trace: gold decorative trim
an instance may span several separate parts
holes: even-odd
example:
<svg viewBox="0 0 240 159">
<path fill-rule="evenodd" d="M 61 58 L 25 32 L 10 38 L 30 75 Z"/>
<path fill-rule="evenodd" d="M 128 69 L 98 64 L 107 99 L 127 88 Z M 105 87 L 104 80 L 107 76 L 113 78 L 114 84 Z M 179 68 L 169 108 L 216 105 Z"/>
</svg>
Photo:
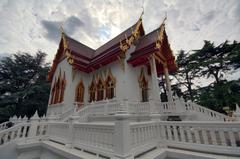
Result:
<svg viewBox="0 0 240 159">
<path fill-rule="evenodd" d="M 101 81 L 101 82 L 105 88 L 105 83 L 102 76 L 102 73 L 100 72 L 97 77 L 97 80 L 96 85 L 98 85 L 100 81 Z"/>
<path fill-rule="evenodd" d="M 116 79 L 112 74 L 110 67 L 107 72 L 106 80 L 105 81 L 105 85 L 107 85 L 108 80 L 108 76 L 111 80 L 111 82 L 112 80 L 115 88 L 116 83 Z"/>
<path fill-rule="evenodd" d="M 118 56 L 118 60 L 121 67 L 124 72 L 125 72 L 125 56 L 123 57 Z"/>
<path fill-rule="evenodd" d="M 73 66 L 72 69 L 72 80 L 73 82 L 76 76 L 77 72 L 77 71 Z"/>
<path fill-rule="evenodd" d="M 146 80 L 144 72 L 144 68 L 142 66 L 140 75 L 138 79 L 139 85 L 140 88 L 144 88 L 145 85 L 148 85 L 148 81 Z"/>
<path fill-rule="evenodd" d="M 135 40 L 139 39 L 140 35 L 140 28 L 142 24 L 142 19 L 143 11 L 140 17 L 134 30 L 134 32 L 132 28 L 131 27 L 132 32 L 131 36 L 128 38 L 125 33 L 125 42 L 127 43 L 123 44 L 120 40 L 120 47 L 123 52 L 126 53 L 127 49 L 128 50 Z"/>
<path fill-rule="evenodd" d="M 93 88 L 95 91 L 96 87 L 96 84 L 95 77 L 93 74 L 92 80 L 89 86 L 88 85 L 88 90 L 90 94 L 90 91 L 94 91 L 90 89 Z"/>
<path fill-rule="evenodd" d="M 65 52 L 66 58 L 68 63 L 72 65 L 74 62 L 74 60 L 69 50 L 66 50 L 66 54 Z"/>
</svg>

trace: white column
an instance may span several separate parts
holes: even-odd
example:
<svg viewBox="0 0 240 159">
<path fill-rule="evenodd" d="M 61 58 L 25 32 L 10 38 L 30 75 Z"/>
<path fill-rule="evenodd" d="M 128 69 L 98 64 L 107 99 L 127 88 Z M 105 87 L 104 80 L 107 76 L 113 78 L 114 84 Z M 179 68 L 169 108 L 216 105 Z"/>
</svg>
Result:
<svg viewBox="0 0 240 159">
<path fill-rule="evenodd" d="M 37 138 L 36 134 L 37 136 L 37 131 L 39 124 L 40 126 L 39 121 L 40 119 L 38 115 L 37 110 L 34 115 L 30 120 L 30 124 L 29 135 L 28 133 L 30 140 L 34 140 L 33 141 L 37 139 Z"/>
<path fill-rule="evenodd" d="M 173 100 L 172 96 L 171 85 L 169 77 L 169 73 L 168 70 L 167 65 L 165 65 L 163 64 L 164 73 L 165 77 L 166 86 L 167 94 L 168 101 L 172 102 Z"/>
<path fill-rule="evenodd" d="M 151 70 L 152 86 L 152 99 L 156 101 L 156 100 L 160 100 L 160 96 L 159 87 L 157 76 L 156 64 L 155 59 L 156 58 L 152 57 L 150 62 L 151 64 Z"/>
<path fill-rule="evenodd" d="M 78 123 L 80 117 L 75 113 L 73 115 L 69 117 L 68 126 L 68 138 L 66 143 L 65 144 L 66 147 L 71 148 L 73 147 L 74 137 L 74 124 Z"/>
<path fill-rule="evenodd" d="M 129 119 L 129 115 L 125 114 L 118 114 L 120 115 L 116 115 L 115 127 L 114 134 L 114 143 L 113 141 L 114 148 L 114 152 L 115 154 L 114 159 L 132 159 L 134 158 L 132 154 L 131 153 L 131 143 L 130 128 Z"/>
</svg>

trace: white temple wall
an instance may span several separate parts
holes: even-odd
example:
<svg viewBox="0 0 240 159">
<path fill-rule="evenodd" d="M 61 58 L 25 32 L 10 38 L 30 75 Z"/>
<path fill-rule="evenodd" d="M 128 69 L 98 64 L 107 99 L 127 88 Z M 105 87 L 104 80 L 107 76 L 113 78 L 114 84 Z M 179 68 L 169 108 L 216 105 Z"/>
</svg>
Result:
<svg viewBox="0 0 240 159">
<path fill-rule="evenodd" d="M 61 77 L 63 78 L 65 72 L 65 78 L 66 82 L 64 96 L 63 101 L 66 106 L 72 106 L 74 100 L 75 88 L 72 86 L 74 86 L 72 82 L 72 66 L 67 62 L 66 58 L 63 60 L 58 64 L 56 69 L 52 80 L 51 89 L 52 89 L 55 79 L 55 78 L 57 79 L 60 73 L 60 69 L 61 71 Z M 49 101 L 51 97 L 51 93 L 50 96 Z"/>
<path fill-rule="evenodd" d="M 151 75 L 148 75 L 146 66 L 142 66 L 134 67 L 127 63 L 131 50 L 134 50 L 134 48 L 130 48 L 129 52 L 126 53 L 125 66 L 125 71 L 118 60 L 111 63 L 105 66 L 101 67 L 101 68 L 90 73 L 85 73 L 77 70 L 73 79 L 73 73 L 72 66 L 68 63 L 66 59 L 62 60 L 58 65 L 54 74 L 52 82 L 52 87 L 56 77 L 57 80 L 61 69 L 61 77 L 63 77 L 65 71 L 66 87 L 65 85 L 64 102 L 65 108 L 73 106 L 73 104 L 75 101 L 75 91 L 78 84 L 82 79 L 85 88 L 84 93 L 84 103 L 89 103 L 89 95 L 88 88 L 91 82 L 94 75 L 95 79 L 101 74 L 103 80 L 105 80 L 107 76 L 109 68 L 111 71 L 112 75 L 116 78 L 115 99 L 119 100 L 126 99 L 130 101 L 141 101 L 142 99 L 138 79 L 141 73 L 143 67 L 145 76 L 148 81 L 149 93 L 149 97 L 151 97 L 151 92 L 152 84 Z"/>
</svg>

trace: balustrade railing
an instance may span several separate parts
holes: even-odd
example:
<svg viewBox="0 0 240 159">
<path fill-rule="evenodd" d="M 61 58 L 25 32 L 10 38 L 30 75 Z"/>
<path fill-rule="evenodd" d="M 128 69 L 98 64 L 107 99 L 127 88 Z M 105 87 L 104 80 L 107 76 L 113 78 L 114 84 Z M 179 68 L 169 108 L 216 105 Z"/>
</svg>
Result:
<svg viewBox="0 0 240 159">
<path fill-rule="evenodd" d="M 109 125 L 103 124 L 74 124 L 73 128 L 74 130 L 73 143 L 74 147 L 77 147 L 83 149 L 88 149 L 94 151 L 94 149 L 101 149 L 108 152 L 113 152 L 114 144 L 113 146 L 114 132 L 114 126 L 113 124 Z"/>
<path fill-rule="evenodd" d="M 15 126 L 8 129 L 6 129 L 0 132 L 0 145 L 10 142 L 17 139 L 20 139 L 28 137 L 28 135 L 30 124 L 28 123 L 23 123 L 19 124 Z"/>
<path fill-rule="evenodd" d="M 115 118 L 118 120 L 113 123 L 78 123 L 70 121 L 68 122 L 49 122 L 39 119 L 31 120 L 28 122 L 20 123 L 8 129 L 2 130 L 0 133 L 0 145 L 13 141 L 24 141 L 26 142 L 32 139 L 36 141 L 47 139 L 64 145 L 68 145 L 91 152 L 99 151 L 106 156 L 110 156 L 116 152 L 116 146 L 122 144 L 126 146 L 129 144 L 129 151 L 135 155 L 149 150 L 155 147 L 161 146 L 172 147 L 182 149 L 182 148 L 190 150 L 223 154 L 240 155 L 240 122 L 188 122 L 184 121 L 180 122 L 160 121 L 136 122 L 131 123 L 123 114 L 123 118 L 119 120 L 119 116 Z M 128 140 L 122 139 L 126 137 Z M 116 138 L 120 136 L 121 138 Z"/>
<path fill-rule="evenodd" d="M 130 130 L 131 144 L 132 151 L 133 151 L 136 153 L 140 153 L 142 152 L 141 151 L 145 151 L 152 148 L 152 147 L 156 147 L 158 145 L 159 135 L 158 130 L 159 132 L 157 125 L 156 126 L 155 122 L 148 122 L 142 123 L 143 122 L 139 123 L 131 124 Z M 140 151 L 140 152 L 136 152 L 139 151 Z"/>
<path fill-rule="evenodd" d="M 220 121 L 230 121 L 230 118 L 226 115 L 222 114 L 207 108 L 199 105 L 193 102 L 189 101 L 190 102 L 186 102 L 185 105 L 185 110 L 188 111 L 193 111 L 197 112 L 201 114 L 203 114 L 213 119 Z"/>
<path fill-rule="evenodd" d="M 64 144 L 67 142 L 68 138 L 68 136 L 71 134 L 68 134 L 69 124 L 65 122 L 52 122 L 48 124 L 47 135 L 48 139 L 50 140 Z"/>
<path fill-rule="evenodd" d="M 179 107 L 175 101 L 171 102 L 163 102 L 157 101 L 159 102 L 155 102 L 155 108 L 156 112 L 161 113 L 173 113 L 177 111 L 177 107 Z"/>
<path fill-rule="evenodd" d="M 0 124 L 0 131 L 5 129 L 9 127 L 9 124 L 11 124 L 11 122 L 7 121 Z"/>
<path fill-rule="evenodd" d="M 37 125 L 31 125 L 31 123 L 27 122 L 22 122 L 24 123 L 20 123 L 8 129 L 7 129 L 0 131 L 0 145 L 1 145 L 14 141 L 20 141 L 24 140 L 26 141 L 30 139 L 43 139 L 43 136 L 46 135 L 47 126 L 46 123 L 42 123 Z M 33 128 L 34 127 L 36 128 Z"/>
<path fill-rule="evenodd" d="M 163 141 L 166 145 L 166 146 L 178 148 L 183 149 L 181 148 L 197 151 L 225 154 L 240 155 L 240 124 L 238 123 L 213 122 L 209 123 L 203 122 L 175 122 L 163 121 L 157 122 L 151 121 L 153 122 L 148 122 L 136 124 L 131 124 L 131 144 L 133 149 L 138 149 L 145 146 L 145 150 L 149 149 L 149 143 L 152 147 L 158 145 L 158 142 Z"/>
<path fill-rule="evenodd" d="M 150 103 L 148 102 L 128 102 L 127 105 L 128 103 L 127 112 L 130 114 L 149 114 L 150 112 Z"/>
<path fill-rule="evenodd" d="M 52 104 L 48 106 L 48 110 L 47 111 L 48 116 L 51 115 L 55 116 L 53 115 L 59 115 L 63 113 L 64 111 L 64 103 L 58 103 L 56 104 Z"/>
</svg>

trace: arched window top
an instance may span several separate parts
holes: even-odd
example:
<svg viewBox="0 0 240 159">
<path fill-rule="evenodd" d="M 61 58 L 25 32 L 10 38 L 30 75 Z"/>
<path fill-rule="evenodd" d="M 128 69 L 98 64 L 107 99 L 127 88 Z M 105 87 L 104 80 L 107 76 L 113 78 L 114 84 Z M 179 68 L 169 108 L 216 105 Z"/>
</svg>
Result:
<svg viewBox="0 0 240 159">
<path fill-rule="evenodd" d="M 93 75 L 93 77 L 88 89 L 90 90 L 88 91 L 95 91 L 96 87 L 95 77 Z"/>
<path fill-rule="evenodd" d="M 65 88 L 66 82 L 65 71 L 62 79 L 61 82 L 61 83 Z"/>
<path fill-rule="evenodd" d="M 141 72 L 141 73 L 138 80 L 139 84 L 139 87 L 142 88 L 147 88 L 148 86 L 147 87 L 148 83 L 145 77 L 144 70 L 142 67 Z"/>
<path fill-rule="evenodd" d="M 82 80 L 80 80 L 77 86 L 77 88 L 84 88 L 84 85 Z"/>
<path fill-rule="evenodd" d="M 66 85 L 66 82 L 65 71 L 62 77 L 61 68 L 60 71 L 57 77 L 56 75 L 55 78 L 54 83 L 52 87 L 51 98 L 50 104 L 54 104 L 58 103 L 63 102 L 64 97 L 64 93 Z"/>
<path fill-rule="evenodd" d="M 97 84 L 96 84 L 98 89 L 103 89 L 104 87 L 104 82 L 101 75 L 99 75 L 97 80 Z"/>
<path fill-rule="evenodd" d="M 110 69 L 109 68 L 108 72 L 105 82 L 106 87 L 110 82 L 115 88 L 116 83 L 116 79 L 112 74 Z"/>
<path fill-rule="evenodd" d="M 78 84 L 76 88 L 75 97 L 75 101 L 77 102 L 81 102 L 81 104 L 84 100 L 84 91 L 85 87 L 84 89 L 84 84 L 82 80 L 83 79 L 81 79 Z"/>
</svg>

